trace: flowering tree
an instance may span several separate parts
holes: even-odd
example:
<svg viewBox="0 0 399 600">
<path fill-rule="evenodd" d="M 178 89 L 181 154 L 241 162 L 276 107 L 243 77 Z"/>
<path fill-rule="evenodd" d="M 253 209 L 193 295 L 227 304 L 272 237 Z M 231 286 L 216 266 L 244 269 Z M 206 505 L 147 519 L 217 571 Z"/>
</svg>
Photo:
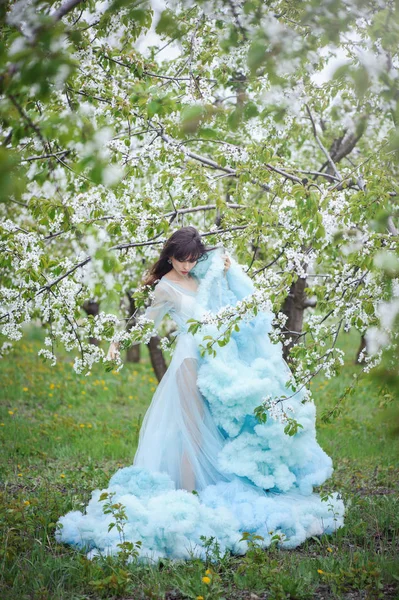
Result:
<svg viewBox="0 0 399 600">
<path fill-rule="evenodd" d="M 257 291 L 224 316 L 227 338 L 240 319 L 266 307 L 276 312 L 274 339 L 282 339 L 300 387 L 322 370 L 328 377 L 338 372 L 344 356 L 336 344 L 339 331 L 355 327 L 361 332 L 371 331 L 369 354 L 360 353 L 366 371 L 380 362 L 383 347 L 395 348 L 396 332 L 398 257 L 397 224 L 398 74 L 399 22 L 396 4 L 347 0 L 328 2 L 281 0 L 222 0 L 173 3 L 154 12 L 146 1 L 21 0 L 2 3 L 1 98 L 0 194 L 1 198 L 1 354 L 22 336 L 22 325 L 38 317 L 48 332 L 40 355 L 55 362 L 54 341 L 80 351 L 74 365 L 77 372 L 89 372 L 93 363 L 105 360 L 105 351 L 88 340 L 120 340 L 125 348 L 135 340 L 149 341 L 152 325 L 141 320 L 126 330 L 114 309 L 124 294 L 133 293 L 139 309 L 149 292 L 139 286 L 142 272 L 158 255 L 160 246 L 178 225 L 192 223 L 211 244 L 221 243 L 247 267 Z M 101 305 L 98 314 L 86 315 L 81 308 L 89 299 Z M 156 31 L 145 38 L 153 22 Z"/>
</svg>

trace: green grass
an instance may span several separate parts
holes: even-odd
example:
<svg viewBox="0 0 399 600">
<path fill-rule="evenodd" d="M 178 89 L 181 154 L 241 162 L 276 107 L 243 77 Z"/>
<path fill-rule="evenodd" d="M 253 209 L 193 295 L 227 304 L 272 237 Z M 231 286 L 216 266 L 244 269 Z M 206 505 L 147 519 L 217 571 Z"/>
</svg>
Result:
<svg viewBox="0 0 399 600">
<path fill-rule="evenodd" d="M 97 364 L 90 376 L 78 375 L 72 369 L 73 357 L 62 351 L 55 367 L 41 361 L 37 354 L 44 333 L 38 329 L 29 329 L 10 355 L 0 362 L 2 387 L 0 412 L 1 476 L 0 516 L 0 599 L 37 599 L 140 598 L 250 598 L 251 592 L 262 598 L 397 598 L 398 566 L 399 503 L 397 494 L 399 443 L 397 415 L 391 405 L 385 405 L 371 376 L 362 379 L 354 395 L 345 400 L 343 414 L 329 424 L 321 423 L 320 416 L 334 405 L 339 395 L 351 382 L 360 368 L 352 364 L 357 341 L 355 336 L 342 335 L 341 344 L 348 352 L 348 361 L 338 379 L 325 381 L 319 376 L 312 385 L 318 415 L 317 434 L 319 443 L 333 459 L 335 470 L 332 478 L 323 486 L 323 490 L 341 490 L 348 509 L 345 527 L 333 535 L 308 540 L 296 550 L 260 549 L 255 544 L 245 557 L 219 556 L 219 562 L 213 565 L 209 585 L 201 581 L 209 564 L 194 560 L 178 565 L 165 560 L 159 567 L 136 563 L 126 564 L 122 558 L 96 562 L 87 560 L 83 554 L 55 542 L 54 531 L 57 518 L 72 509 L 82 509 L 94 488 L 106 486 L 110 477 L 119 467 L 131 465 L 142 419 L 157 384 L 144 345 L 141 364 L 126 363 L 120 373 L 106 372 Z M 211 545 L 209 551 L 217 555 L 217 548 Z"/>
</svg>

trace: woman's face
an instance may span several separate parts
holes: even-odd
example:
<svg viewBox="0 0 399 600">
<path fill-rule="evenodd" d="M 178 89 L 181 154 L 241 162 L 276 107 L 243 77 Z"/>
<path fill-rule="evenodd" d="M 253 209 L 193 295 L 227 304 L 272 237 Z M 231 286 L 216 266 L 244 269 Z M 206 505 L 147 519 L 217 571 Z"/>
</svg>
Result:
<svg viewBox="0 0 399 600">
<path fill-rule="evenodd" d="M 197 263 L 196 259 L 195 261 L 190 260 L 180 261 L 176 259 L 173 257 L 171 257 L 172 264 L 173 268 L 177 271 L 179 275 L 184 276 L 188 275 L 188 274 L 195 265 Z"/>
</svg>

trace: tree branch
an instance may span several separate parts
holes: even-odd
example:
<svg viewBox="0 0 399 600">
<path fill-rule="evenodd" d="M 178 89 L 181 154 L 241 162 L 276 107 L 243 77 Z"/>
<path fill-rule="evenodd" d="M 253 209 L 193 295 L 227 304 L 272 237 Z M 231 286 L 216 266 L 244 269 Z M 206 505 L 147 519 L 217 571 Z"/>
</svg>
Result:
<svg viewBox="0 0 399 600">
<path fill-rule="evenodd" d="M 317 143 L 325 155 L 335 174 L 338 179 L 342 181 L 342 177 L 339 172 L 327 149 L 325 148 L 317 134 L 315 123 L 309 107 L 307 103 L 304 104 L 306 108 L 312 124 L 313 133 Z"/>
<path fill-rule="evenodd" d="M 64 150 L 58 152 L 41 155 L 34 156 L 21 159 L 21 163 L 26 162 L 28 162 L 42 159 L 51 158 L 53 157 L 56 158 L 61 155 L 65 156 L 71 152 L 71 150 Z"/>
<path fill-rule="evenodd" d="M 85 0 L 67 0 L 64 4 L 51 14 L 52 17 L 55 23 L 56 22 L 60 20 L 60 19 L 72 10 L 79 4 Z"/>
</svg>

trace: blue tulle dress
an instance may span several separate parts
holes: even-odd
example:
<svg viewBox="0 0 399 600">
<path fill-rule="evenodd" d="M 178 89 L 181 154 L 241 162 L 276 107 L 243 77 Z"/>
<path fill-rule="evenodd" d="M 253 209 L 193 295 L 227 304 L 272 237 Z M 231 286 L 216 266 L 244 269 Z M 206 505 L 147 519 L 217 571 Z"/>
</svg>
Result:
<svg viewBox="0 0 399 600">
<path fill-rule="evenodd" d="M 152 561 L 166 557 L 175 560 L 206 556 L 202 536 L 217 538 L 222 553 L 228 548 L 233 554 L 245 554 L 248 542 L 241 540 L 244 530 L 262 536 L 261 546 L 267 547 L 275 535 L 280 536 L 278 544 L 281 548 L 295 548 L 309 537 L 333 532 L 343 525 L 345 508 L 339 493 L 333 492 L 325 501 L 312 489 L 331 476 L 333 469 L 331 460 L 316 441 L 314 401 L 302 402 L 305 394 L 300 391 L 290 399 L 285 411 L 303 425 L 293 437 L 284 433 L 284 425 L 276 415 L 262 424 L 255 418 L 254 410 L 266 396 L 293 395 L 286 385 L 292 374 L 282 356 L 282 344 L 272 344 L 269 338 L 273 314 L 262 310 L 253 318 L 241 321 L 239 331 L 233 331 L 230 341 L 224 347 L 216 344 L 217 356 L 199 354 L 204 335 L 220 336 L 221 332 L 212 321 L 195 334 L 188 333 L 187 319 L 211 316 L 224 307 L 234 306 L 254 291 L 253 282 L 231 256 L 231 266 L 224 275 L 223 248 L 216 248 L 197 263 L 191 273 L 199 282 L 195 293 L 164 277 L 155 285 L 153 303 L 144 314 L 158 325 L 167 313 L 177 324 L 176 346 L 168 369 L 158 386 L 143 420 L 133 465 L 119 470 L 113 475 L 106 489 L 94 491 L 85 513 L 74 510 L 59 518 L 56 539 L 86 550 L 89 559 L 100 553 L 113 555 L 119 551 L 120 536 L 116 528 L 108 529 L 114 517 L 103 512 L 104 502 L 98 499 L 103 492 L 114 492 L 113 501 L 124 505 L 127 518 L 123 534 L 126 541 L 142 541 L 139 560 Z"/>
</svg>

